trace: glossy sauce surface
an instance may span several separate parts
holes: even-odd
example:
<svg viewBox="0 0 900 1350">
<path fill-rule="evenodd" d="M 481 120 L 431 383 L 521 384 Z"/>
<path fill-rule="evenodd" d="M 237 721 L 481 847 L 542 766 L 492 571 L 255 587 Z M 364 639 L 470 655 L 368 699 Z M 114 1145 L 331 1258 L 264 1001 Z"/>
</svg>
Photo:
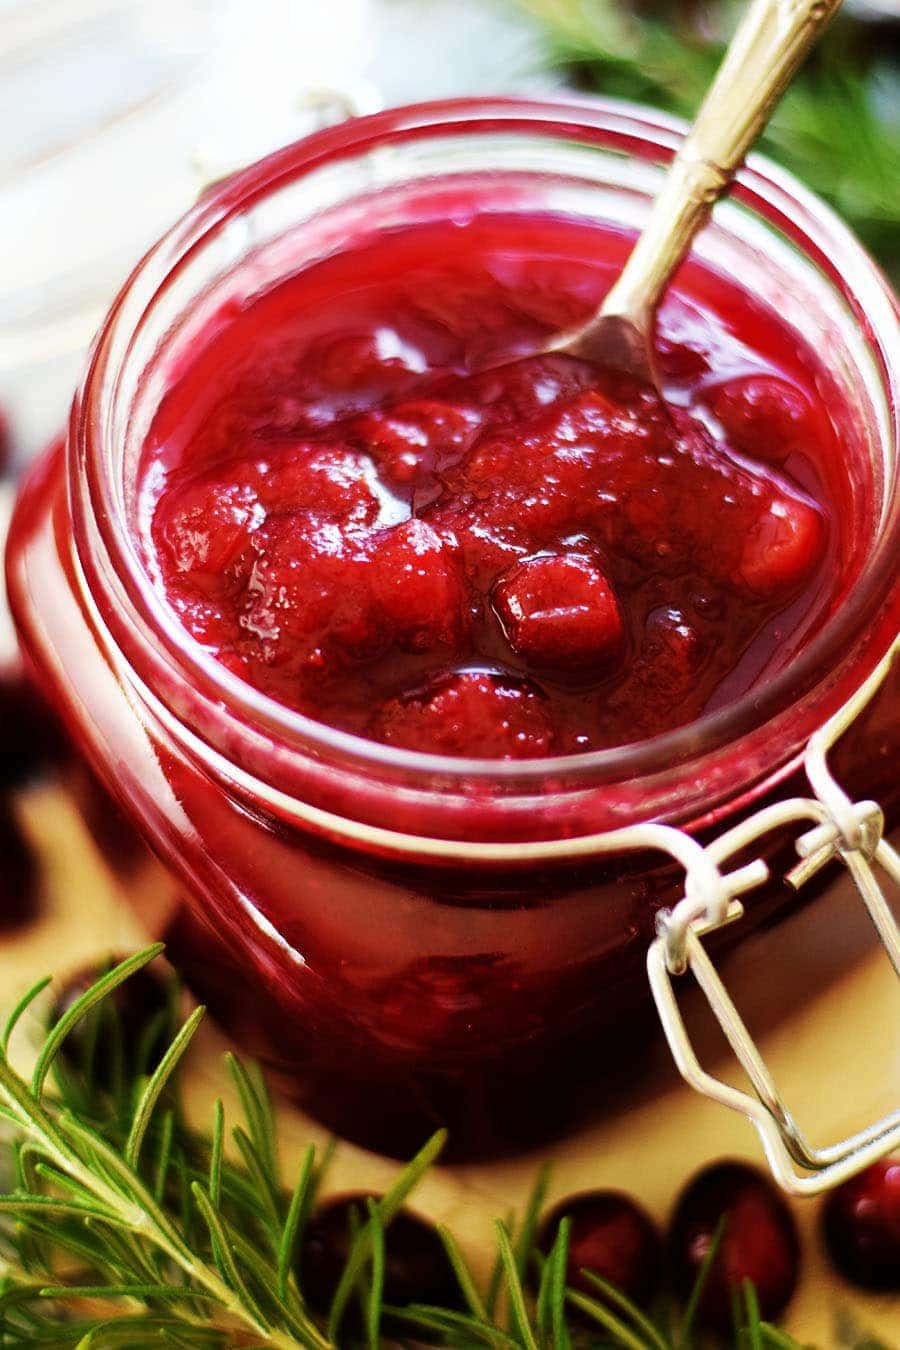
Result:
<svg viewBox="0 0 900 1350">
<path fill-rule="evenodd" d="M 728 704 L 781 668 L 827 613 L 836 596 L 847 547 L 841 530 L 839 452 L 818 361 L 779 320 L 735 284 L 692 263 L 660 314 L 659 349 L 667 400 L 569 356 L 530 356 L 478 373 L 485 363 L 534 351 L 547 335 L 586 318 L 608 287 L 629 243 L 616 232 L 555 217 L 494 218 L 390 232 L 311 267 L 256 299 L 222 309 L 178 368 L 143 446 L 138 523 L 148 567 L 184 626 L 226 666 L 262 691 L 317 720 L 401 747 L 446 754 L 514 758 L 584 751 L 641 740 Z"/>
</svg>

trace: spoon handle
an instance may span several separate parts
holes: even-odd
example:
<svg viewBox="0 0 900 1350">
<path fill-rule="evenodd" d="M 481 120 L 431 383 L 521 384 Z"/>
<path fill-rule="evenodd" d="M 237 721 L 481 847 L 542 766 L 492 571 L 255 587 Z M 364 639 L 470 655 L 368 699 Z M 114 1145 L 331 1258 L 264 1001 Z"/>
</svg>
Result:
<svg viewBox="0 0 900 1350">
<path fill-rule="evenodd" d="M 839 7 L 842 0 L 752 0 L 730 45 L 691 130 L 674 159 L 642 233 L 618 279 L 603 303 L 601 315 L 622 315 L 646 333 L 656 307 L 673 271 L 687 252 L 694 237 L 729 184 L 808 51 Z"/>
</svg>

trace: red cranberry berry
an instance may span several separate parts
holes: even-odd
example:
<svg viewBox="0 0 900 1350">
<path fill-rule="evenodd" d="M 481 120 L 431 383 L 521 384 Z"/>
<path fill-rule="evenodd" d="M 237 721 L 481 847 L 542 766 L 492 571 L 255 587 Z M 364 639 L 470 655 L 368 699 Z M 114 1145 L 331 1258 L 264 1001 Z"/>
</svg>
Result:
<svg viewBox="0 0 900 1350">
<path fill-rule="evenodd" d="M 660 1283 L 662 1247 L 660 1235 L 652 1219 L 628 1196 L 620 1192 L 599 1190 L 581 1194 L 558 1205 L 543 1222 L 537 1245 L 545 1254 L 549 1252 L 557 1235 L 560 1222 L 567 1217 L 571 1220 L 567 1269 L 568 1284 L 592 1297 L 601 1298 L 596 1287 L 581 1272 L 587 1270 L 613 1284 L 639 1306 L 646 1307 L 651 1303 Z"/>
<path fill-rule="evenodd" d="M 900 1158 L 881 1160 L 835 1190 L 826 1201 L 823 1217 L 823 1230 L 828 1253 L 836 1269 L 849 1281 L 864 1288 L 881 1291 L 900 1291 Z"/>
<path fill-rule="evenodd" d="M 556 556 L 539 556 L 519 562 L 494 590 L 494 604 L 509 643 L 517 654 L 543 665 L 593 665 L 608 658 L 620 647 L 623 629 L 618 603 L 609 581 L 590 558 L 574 554 Z"/>
<path fill-rule="evenodd" d="M 36 870 L 33 857 L 10 807 L 8 799 L 0 797 L 0 933 L 17 928 L 34 916 Z"/>
<path fill-rule="evenodd" d="M 64 1068 L 81 1075 L 91 1072 L 94 1083 L 103 1090 L 113 1089 L 118 1078 L 117 1064 L 126 1080 L 141 1072 L 152 1072 L 167 1049 L 174 1031 L 170 987 L 166 979 L 154 970 L 144 967 L 133 974 L 77 1023 L 61 1045 L 60 1058 Z M 79 998 L 121 958 L 115 958 L 104 964 L 81 970 L 69 979 L 60 992 L 52 1009 L 51 1022 L 55 1022 L 70 1009 Z"/>
<path fill-rule="evenodd" d="M 781 462 L 795 449 L 804 447 L 815 439 L 815 414 L 809 401 L 799 389 L 778 377 L 757 375 L 735 380 L 716 386 L 709 394 L 710 407 L 734 445 L 757 460 Z"/>
<path fill-rule="evenodd" d="M 428 1223 L 406 1210 L 401 1210 L 385 1231 L 384 1302 L 400 1307 L 413 1302 L 456 1307 L 459 1303 L 459 1289 L 440 1237 Z M 305 1230 L 299 1260 L 298 1278 L 305 1298 L 314 1309 L 323 1313 L 329 1308 L 347 1260 L 357 1226 L 367 1219 L 367 1193 L 357 1193 L 329 1201 L 313 1214 Z"/>
<path fill-rule="evenodd" d="M 820 513 L 815 507 L 795 495 L 775 495 L 765 509 L 761 510 L 745 539 L 739 565 L 739 579 L 752 592 L 761 596 L 790 592 L 810 575 L 821 555 L 823 543 L 823 523 Z"/>
<path fill-rule="evenodd" d="M 529 681 L 487 672 L 467 671 L 437 680 L 421 693 L 389 701 L 378 711 L 372 725 L 372 734 L 390 744 L 431 753 L 506 758 L 524 758 L 548 754 L 553 733 L 544 698 Z"/>
<path fill-rule="evenodd" d="M 385 532 L 374 560 L 372 578 L 374 596 L 401 650 L 420 653 L 443 647 L 451 649 L 457 646 L 465 623 L 464 589 L 452 553 L 437 533 L 424 521 L 413 519 Z"/>
<path fill-rule="evenodd" d="M 677 1292 L 686 1299 L 691 1293 L 720 1224 L 725 1221 L 720 1247 L 710 1270 L 698 1311 L 700 1322 L 711 1328 L 726 1332 L 733 1328 L 732 1293 L 740 1290 L 745 1280 L 753 1283 L 763 1318 L 773 1319 L 783 1311 L 795 1290 L 799 1274 L 800 1248 L 795 1222 L 787 1205 L 768 1180 L 754 1168 L 738 1162 L 724 1162 L 705 1168 L 689 1185 L 679 1199 L 670 1226 L 669 1247 L 672 1276 Z"/>
</svg>

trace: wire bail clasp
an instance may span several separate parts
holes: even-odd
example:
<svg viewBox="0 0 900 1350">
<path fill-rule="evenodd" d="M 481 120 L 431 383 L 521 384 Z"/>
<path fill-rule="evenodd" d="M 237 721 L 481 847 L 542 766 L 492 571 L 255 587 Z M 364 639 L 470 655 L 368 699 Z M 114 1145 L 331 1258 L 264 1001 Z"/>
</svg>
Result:
<svg viewBox="0 0 900 1350">
<path fill-rule="evenodd" d="M 859 691 L 809 740 L 803 764 L 813 795 L 768 805 L 704 847 L 703 866 L 688 866 L 683 899 L 672 910 L 659 913 L 656 938 L 648 951 L 647 966 L 653 996 L 675 1062 L 686 1082 L 701 1094 L 747 1116 L 758 1131 L 772 1174 L 784 1190 L 797 1195 L 812 1195 L 833 1187 L 900 1145 L 900 1109 L 858 1133 L 822 1150 L 811 1147 L 788 1109 L 758 1049 L 700 941 L 704 935 L 740 918 L 744 909 L 736 896 L 767 880 L 768 868 L 761 859 L 724 876 L 721 865 L 769 833 L 797 821 L 808 825 L 795 844 L 800 861 L 785 877 L 797 889 L 835 859 L 845 866 L 871 918 L 895 970 L 900 977 L 900 930 L 882 886 L 882 876 L 900 888 L 900 854 L 883 838 L 884 815 L 876 801 L 852 802 L 833 776 L 828 763 L 829 752 L 881 687 L 900 651 L 900 638 Z M 752 1087 L 752 1093 L 733 1087 L 705 1071 L 696 1056 L 676 999 L 673 978 L 691 970 Z"/>
</svg>

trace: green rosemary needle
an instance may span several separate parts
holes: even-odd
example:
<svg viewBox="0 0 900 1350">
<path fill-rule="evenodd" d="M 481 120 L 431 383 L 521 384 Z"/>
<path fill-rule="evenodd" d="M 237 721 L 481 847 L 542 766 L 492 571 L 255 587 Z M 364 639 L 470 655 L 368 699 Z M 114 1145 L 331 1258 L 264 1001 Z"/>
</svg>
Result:
<svg viewBox="0 0 900 1350">
<path fill-rule="evenodd" d="M 189 1127 L 179 1102 L 176 1074 L 204 1013 L 197 1008 L 178 1029 L 172 1012 L 170 1044 L 151 1073 L 96 1075 L 91 1052 L 80 1067 L 58 1062 L 67 1037 L 87 1019 L 102 1016 L 99 1033 L 123 1045 L 111 995 L 124 980 L 160 956 L 157 944 L 110 969 L 48 1030 L 30 1083 L 13 1068 L 6 1051 L 17 1024 L 48 983 L 42 980 L 16 1005 L 0 1041 L 0 1170 L 9 1174 L 11 1188 L 0 1199 L 0 1346 L 104 1350 L 178 1346 L 194 1350 L 261 1347 L 280 1350 L 330 1350 L 398 1344 L 382 1330 L 406 1325 L 418 1345 L 424 1339 L 461 1350 L 570 1350 L 579 1345 L 630 1350 L 690 1350 L 690 1309 L 675 1337 L 616 1290 L 597 1280 L 595 1299 L 567 1288 L 568 1226 L 565 1220 L 546 1259 L 534 1248 L 548 1177 L 542 1170 L 520 1223 L 497 1222 L 497 1271 L 483 1291 L 450 1232 L 438 1230 L 461 1291 L 457 1307 L 389 1306 L 384 1302 L 390 1224 L 445 1144 L 443 1131 L 434 1136 L 359 1221 L 327 1320 L 315 1318 L 303 1297 L 297 1255 L 328 1157 L 309 1149 L 286 1187 L 279 1163 L 275 1115 L 264 1079 L 255 1066 L 227 1057 L 244 1119 L 230 1130 L 235 1150 L 225 1151 L 227 1121 L 222 1102 L 217 1102 L 208 1139 Z M 801 1350 L 789 1337 L 760 1320 L 753 1291 L 747 1288 L 734 1346 Z M 352 1298 L 363 1309 L 361 1318 L 346 1316 Z M 122 1062 L 145 1063 L 139 1056 L 120 1056 Z"/>
</svg>

